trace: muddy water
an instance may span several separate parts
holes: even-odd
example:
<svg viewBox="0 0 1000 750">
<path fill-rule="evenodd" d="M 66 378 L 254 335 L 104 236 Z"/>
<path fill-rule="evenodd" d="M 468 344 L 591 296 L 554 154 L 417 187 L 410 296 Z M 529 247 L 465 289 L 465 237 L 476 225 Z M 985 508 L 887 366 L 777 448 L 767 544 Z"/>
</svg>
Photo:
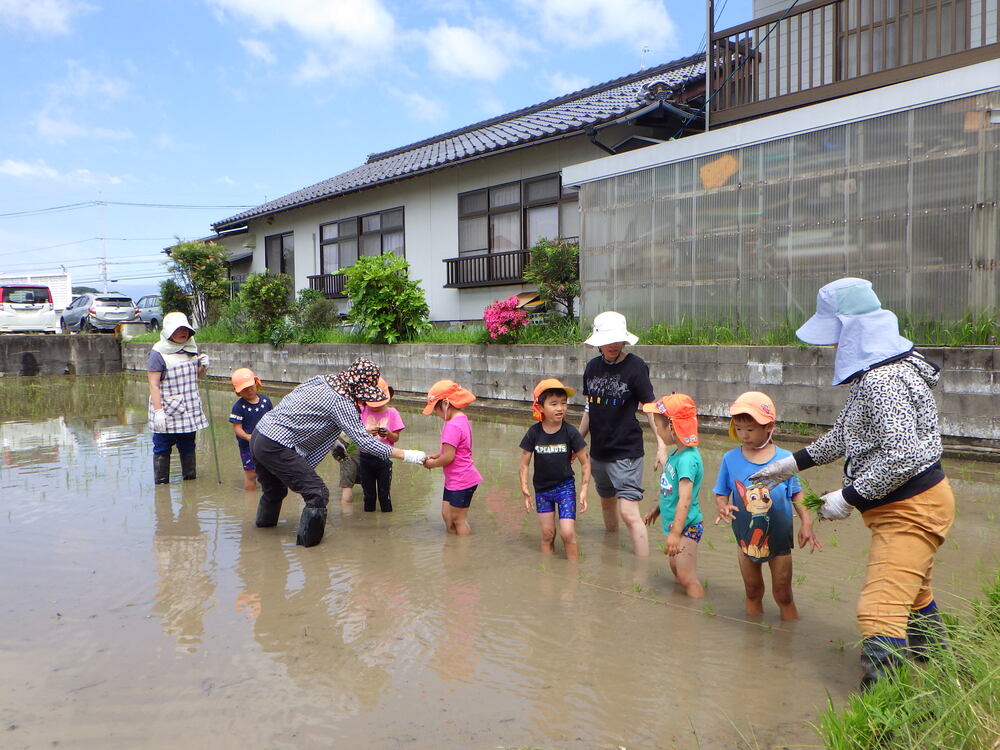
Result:
<svg viewBox="0 0 1000 750">
<path fill-rule="evenodd" d="M 216 482 L 209 431 L 199 435 L 199 479 L 159 486 L 151 484 L 151 443 L 145 424 L 145 387 L 139 380 L 4 380 L 0 390 L 31 384 L 30 408 L 0 416 L 0 557 L 0 674 L 2 747 L 427 748 L 654 748 L 816 747 L 819 741 L 810 726 L 828 694 L 841 704 L 858 679 L 853 610 L 864 567 L 867 534 L 858 518 L 819 527 L 825 551 L 795 555 L 795 594 L 802 620 L 782 623 L 770 601 L 762 618 L 745 617 L 734 543 L 727 528 L 707 525 L 698 563 L 708 598 L 695 604 L 674 587 L 662 553 L 643 564 L 630 555 L 626 535 L 605 535 L 597 507 L 579 518 L 582 558 L 578 566 L 537 554 L 538 524 L 519 504 L 516 448 L 529 419 L 498 421 L 473 414 L 478 464 L 485 478 L 469 513 L 475 536 L 465 539 L 445 536 L 439 516 L 441 473 L 398 464 L 395 470 L 392 515 L 361 513 L 359 488 L 350 507 L 333 501 L 324 544 L 307 550 L 293 544 L 301 502 L 290 495 L 277 529 L 254 529 L 255 494 L 243 492 L 237 448 L 225 419 L 233 397 L 222 389 L 212 391 L 223 483 Z M 996 546 L 999 465 L 950 460 L 947 467 L 960 501 L 960 515 L 935 569 L 938 599 L 947 608 L 961 608 L 1000 559 Z M 404 407 L 404 446 L 434 449 L 441 422 Z M 709 436 L 703 446 L 707 477 L 713 478 L 726 441 Z M 836 487 L 838 468 L 822 468 L 805 474 L 815 491 Z M 336 488 L 337 465 L 329 458 L 320 470 Z M 656 486 L 651 466 L 647 466 L 646 487 Z M 653 529 L 653 549 L 660 550 L 663 538 Z"/>
</svg>

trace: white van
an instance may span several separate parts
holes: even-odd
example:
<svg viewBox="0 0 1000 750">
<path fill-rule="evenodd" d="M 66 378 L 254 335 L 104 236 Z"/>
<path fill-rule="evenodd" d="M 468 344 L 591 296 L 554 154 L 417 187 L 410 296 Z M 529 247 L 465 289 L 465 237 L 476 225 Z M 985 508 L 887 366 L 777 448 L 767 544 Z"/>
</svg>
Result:
<svg viewBox="0 0 1000 750">
<path fill-rule="evenodd" d="M 59 329 L 51 291 L 47 286 L 32 284 L 2 284 L 0 288 L 0 333 L 18 333 L 35 332 L 58 333 Z"/>
</svg>

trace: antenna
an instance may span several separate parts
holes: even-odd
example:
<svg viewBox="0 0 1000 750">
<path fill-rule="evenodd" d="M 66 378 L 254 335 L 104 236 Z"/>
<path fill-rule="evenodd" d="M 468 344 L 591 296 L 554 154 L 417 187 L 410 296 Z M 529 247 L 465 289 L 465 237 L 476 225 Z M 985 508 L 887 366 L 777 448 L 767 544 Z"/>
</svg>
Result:
<svg viewBox="0 0 1000 750">
<path fill-rule="evenodd" d="M 640 70 L 645 70 L 646 66 L 645 62 L 646 56 L 650 51 L 650 47 L 647 45 L 642 45 L 640 52 Z"/>
</svg>

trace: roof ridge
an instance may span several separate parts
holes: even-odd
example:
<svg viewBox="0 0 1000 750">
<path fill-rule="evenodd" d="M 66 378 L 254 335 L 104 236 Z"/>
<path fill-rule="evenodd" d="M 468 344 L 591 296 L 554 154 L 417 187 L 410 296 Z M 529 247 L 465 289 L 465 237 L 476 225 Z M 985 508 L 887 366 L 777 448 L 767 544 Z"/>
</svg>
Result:
<svg viewBox="0 0 1000 750">
<path fill-rule="evenodd" d="M 369 154 L 363 164 L 371 164 L 378 161 L 480 129 L 514 119 L 528 114 L 557 106 L 561 104 L 625 85 L 634 81 L 649 77 L 678 68 L 689 66 L 705 59 L 703 54 L 695 54 L 665 63 L 569 93 L 517 110 L 489 118 L 485 120 L 386 151 Z"/>
</svg>

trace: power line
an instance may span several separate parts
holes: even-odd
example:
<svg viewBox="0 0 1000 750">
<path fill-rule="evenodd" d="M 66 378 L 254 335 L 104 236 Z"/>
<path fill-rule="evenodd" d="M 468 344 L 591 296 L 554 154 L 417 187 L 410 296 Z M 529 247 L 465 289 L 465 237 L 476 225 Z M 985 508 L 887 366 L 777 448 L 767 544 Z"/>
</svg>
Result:
<svg viewBox="0 0 1000 750">
<path fill-rule="evenodd" d="M 254 205 L 217 205 L 195 204 L 148 203 L 107 201 L 97 200 L 64 205 L 14 212 L 0 213 L 0 218 L 22 217 L 50 213 L 62 212 L 102 206 L 140 207 L 149 208 L 194 210 L 205 209 L 217 210 L 222 209 L 241 209 L 252 208 Z"/>
<path fill-rule="evenodd" d="M 113 237 L 91 237 L 84 239 L 48 246 L 17 250 L 0 253 L 0 257 L 22 253 L 29 253 L 36 252 L 74 245 L 103 240 L 110 241 L 167 241 L 177 239 L 174 237 L 147 237 L 135 238 Z"/>
</svg>

